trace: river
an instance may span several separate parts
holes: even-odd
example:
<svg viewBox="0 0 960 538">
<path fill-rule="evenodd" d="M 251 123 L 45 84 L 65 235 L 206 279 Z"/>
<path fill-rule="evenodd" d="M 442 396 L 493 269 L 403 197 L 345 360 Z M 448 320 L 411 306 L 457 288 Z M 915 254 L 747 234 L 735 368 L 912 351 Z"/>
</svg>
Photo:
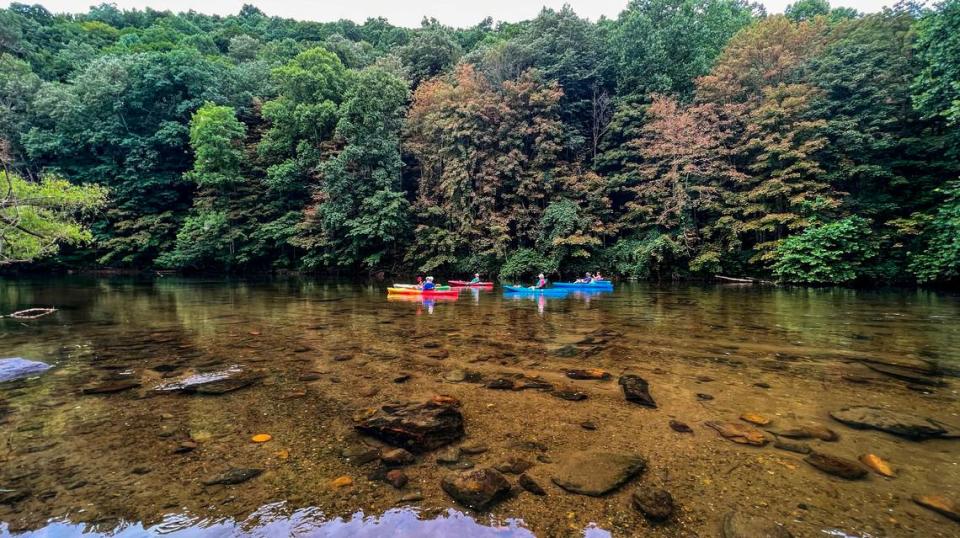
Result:
<svg viewBox="0 0 960 538">
<path fill-rule="evenodd" d="M 572 293 L 558 298 L 510 297 L 499 290 L 464 290 L 456 300 L 388 300 L 384 285 L 300 280 L 153 279 L 54 277 L 0 280 L 0 312 L 52 305 L 58 312 L 35 320 L 0 319 L 0 358 L 19 357 L 52 365 L 47 371 L 0 383 L 0 536 L 158 535 L 189 536 L 539 536 L 718 536 L 732 514 L 759 525 L 774 525 L 797 536 L 958 536 L 960 524 L 914 502 L 913 496 L 936 495 L 960 501 L 960 394 L 960 295 L 928 291 L 817 289 L 713 285 L 618 284 L 612 293 Z M 444 447 L 413 454 L 416 461 L 400 468 L 408 482 L 399 489 L 388 483 L 377 457 L 393 448 L 355 428 L 393 402 L 427 403 L 439 395 L 462 417 L 466 453 Z M 557 486 L 578 455 L 601 473 L 611 453 L 643 457 L 646 469 L 603 496 L 580 495 Z M 894 469 L 892 479 L 873 472 L 848 480 L 811 465 L 807 455 L 774 446 L 776 432 L 825 430 L 838 436 L 790 439 L 787 443 L 856 463 L 863 454 L 876 454 Z M 446 475 L 499 466 L 511 488 L 486 510 L 473 511 L 454 501 L 440 484 Z M 838 421 L 830 413 L 861 405 L 921 418 L 942 431 L 923 441 Z M 634 506 L 633 493 L 669 491 L 676 509 L 667 522 L 650 521 Z M 645 379 L 656 408 L 627 401 L 617 378 L 629 374 Z M 763 447 L 736 443 L 717 433 L 717 422 L 761 433 Z M 193 382 L 222 379 L 243 381 L 211 392 L 182 390 Z M 254 469 L 259 472 L 234 484 L 212 484 L 230 469 Z M 519 469 L 547 493 L 536 496 L 517 485 Z M 604 379 L 571 379 L 570 370 L 602 370 Z M 742 416 L 770 424 L 752 426 Z"/>
</svg>

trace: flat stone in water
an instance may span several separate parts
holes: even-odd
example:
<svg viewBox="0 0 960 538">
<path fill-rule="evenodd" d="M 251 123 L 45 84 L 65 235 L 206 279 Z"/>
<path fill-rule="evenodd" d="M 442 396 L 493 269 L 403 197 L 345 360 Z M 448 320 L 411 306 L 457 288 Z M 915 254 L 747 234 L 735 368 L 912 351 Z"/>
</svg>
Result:
<svg viewBox="0 0 960 538">
<path fill-rule="evenodd" d="M 823 426 L 815 425 L 804 425 L 791 428 L 776 430 L 767 429 L 767 431 L 777 436 L 792 439 L 817 439 L 829 442 L 836 442 L 840 437 L 832 430 Z"/>
<path fill-rule="evenodd" d="M 494 469 L 484 468 L 447 476 L 442 479 L 441 486 L 444 491 L 459 504 L 475 510 L 484 510 L 508 495 L 511 489 L 510 484 L 502 474 Z"/>
<path fill-rule="evenodd" d="M 490 389 L 499 390 L 511 390 L 514 388 L 515 384 L 513 380 L 504 378 L 499 378 L 491 381 L 486 384 L 486 388 Z"/>
<path fill-rule="evenodd" d="M 555 390 L 550 393 L 558 398 L 569 401 L 581 401 L 587 399 L 587 394 L 579 391 L 567 390 Z"/>
<path fill-rule="evenodd" d="M 670 428 L 677 432 L 682 433 L 694 433 L 691 427 L 685 423 L 675 420 L 670 420 L 669 423 Z"/>
<path fill-rule="evenodd" d="M 626 400 L 646 407 L 657 408 L 657 404 L 649 393 L 649 386 L 646 380 L 636 375 L 627 374 L 619 377 L 619 383 L 621 386 Z"/>
<path fill-rule="evenodd" d="M 18 357 L 0 359 L 0 382 L 7 381 L 20 378 L 40 374 L 52 367 L 50 365 L 42 362 L 25 359 Z"/>
<path fill-rule="evenodd" d="M 709 421 L 704 424 L 717 431 L 721 436 L 738 444 L 746 444 L 756 446 L 765 446 L 769 441 L 761 431 L 747 425 L 739 423 L 727 422 Z"/>
<path fill-rule="evenodd" d="M 860 429 L 875 429 L 913 440 L 920 440 L 945 436 L 949 430 L 933 420 L 907 413 L 866 406 L 853 406 L 830 412 L 830 416 L 836 420 L 853 428 Z"/>
<path fill-rule="evenodd" d="M 757 517 L 753 517 L 737 512 L 732 512 L 725 515 L 721 523 L 720 538 L 793 538 L 793 534 L 786 527 L 765 519 Z"/>
<path fill-rule="evenodd" d="M 938 495 L 913 495 L 912 500 L 918 505 L 938 513 L 946 517 L 955 521 L 960 522 L 960 506 L 951 499 Z"/>
<path fill-rule="evenodd" d="M 540 485 L 538 481 L 525 472 L 518 477 L 518 484 L 525 490 L 537 496 L 543 496 L 547 494 L 545 489 Z"/>
<path fill-rule="evenodd" d="M 862 361 L 862 364 L 874 371 L 896 379 L 914 384 L 933 386 L 941 386 L 945 384 L 942 380 L 932 376 L 935 372 L 929 371 L 925 372 L 910 368 L 878 362 L 868 361 Z"/>
<path fill-rule="evenodd" d="M 233 485 L 241 483 L 261 475 L 264 470 L 255 468 L 234 468 L 228 470 L 221 474 L 203 481 L 203 485 Z"/>
<path fill-rule="evenodd" d="M 861 479 L 867 477 L 868 471 L 857 462 L 855 461 L 817 452 L 814 452 L 803 459 L 808 463 L 814 467 L 826 473 L 850 480 Z"/>
<path fill-rule="evenodd" d="M 803 443 L 796 442 L 785 440 L 777 436 L 775 438 L 773 446 L 779 449 L 801 454 L 810 454 L 812 451 L 811 447 Z"/>
<path fill-rule="evenodd" d="M 154 390 L 160 392 L 177 392 L 191 394 L 214 395 L 221 395 L 250 386 L 264 377 L 262 374 L 245 371 L 239 367 L 234 366 L 223 370 L 192 375 L 182 380 L 157 386 Z"/>
<path fill-rule="evenodd" d="M 578 380 L 606 380 L 612 377 L 610 373 L 600 369 L 577 369 L 565 371 L 565 374 L 568 378 Z"/>
<path fill-rule="evenodd" d="M 407 403 L 383 406 L 371 416 L 355 426 L 358 431 L 414 452 L 423 452 L 435 449 L 458 440 L 464 436 L 464 419 L 460 411 L 453 405 L 441 405 L 431 401 L 426 403 Z"/>
<path fill-rule="evenodd" d="M 522 458 L 516 457 L 510 457 L 505 461 L 497 465 L 496 468 L 500 472 L 512 474 L 520 474 L 532 467 L 533 463 Z"/>
<path fill-rule="evenodd" d="M 646 469 L 646 458 L 636 454 L 595 451 L 588 451 L 572 455 L 562 461 L 552 477 L 552 481 L 557 485 L 570 492 L 590 496 L 601 496 L 618 488 Z"/>
</svg>

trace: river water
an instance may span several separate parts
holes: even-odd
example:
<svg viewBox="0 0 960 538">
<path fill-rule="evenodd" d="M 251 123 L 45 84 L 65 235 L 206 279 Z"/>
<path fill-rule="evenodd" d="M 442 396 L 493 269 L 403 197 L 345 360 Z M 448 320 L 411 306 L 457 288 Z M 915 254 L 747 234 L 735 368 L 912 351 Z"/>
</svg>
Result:
<svg viewBox="0 0 960 538">
<path fill-rule="evenodd" d="M 933 292 L 724 286 L 618 284 L 614 293 L 574 293 L 557 298 L 509 297 L 498 290 L 465 290 L 455 301 L 388 300 L 384 285 L 297 280 L 239 281 L 162 278 L 147 280 L 70 278 L 0 280 L 0 313 L 36 306 L 56 306 L 57 313 L 32 321 L 0 319 L 0 358 L 20 357 L 53 365 L 48 371 L 0 384 L 0 535 L 75 536 L 91 532 L 123 536 L 464 536 L 717 536 L 727 513 L 785 526 L 795 536 L 958 536 L 960 524 L 911 501 L 914 495 L 940 495 L 960 502 L 960 438 L 917 441 L 875 430 L 852 429 L 828 414 L 846 406 L 873 406 L 960 426 L 960 295 Z M 458 399 L 468 443 L 489 449 L 446 466 L 435 459 L 444 449 L 421 454 L 404 471 L 410 482 L 398 490 L 377 476 L 378 461 L 358 465 L 349 450 L 384 446 L 355 432 L 356 422 L 388 402 L 424 402 L 441 393 Z M 815 469 L 798 452 L 733 443 L 704 424 L 712 420 L 738 423 L 745 412 L 772 420 L 763 428 L 781 431 L 800 425 L 819 425 L 838 433 L 838 441 L 801 440 L 814 450 L 855 461 L 870 452 L 892 465 L 897 476 L 846 480 Z M 527 473 L 548 492 L 542 497 L 516 487 L 509 497 L 481 513 L 459 506 L 439 485 L 458 466 L 492 467 L 513 458 L 535 464 Z M 647 471 L 613 492 L 599 498 L 569 493 L 550 481 L 567 457 L 600 451 L 640 454 L 647 459 Z M 633 491 L 655 488 L 669 490 L 677 507 L 666 523 L 650 523 L 630 503 Z M 221 394 L 178 393 L 185 382 L 239 373 L 255 379 L 247 386 Z M 648 380 L 656 410 L 626 402 L 616 378 L 628 372 Z M 493 390 L 486 384 L 500 378 L 550 383 L 556 390 Z M 263 474 L 234 485 L 203 484 L 231 468 L 256 468 Z M 573 380 L 564 374 L 574 368 L 603 368 L 612 380 Z M 582 392 L 587 399 L 569 402 L 554 392 Z M 686 423 L 693 433 L 672 430 L 670 420 Z M 107 394 L 84 394 L 89 388 L 118 390 Z M 270 434 L 268 442 L 251 442 L 256 434 Z"/>
</svg>

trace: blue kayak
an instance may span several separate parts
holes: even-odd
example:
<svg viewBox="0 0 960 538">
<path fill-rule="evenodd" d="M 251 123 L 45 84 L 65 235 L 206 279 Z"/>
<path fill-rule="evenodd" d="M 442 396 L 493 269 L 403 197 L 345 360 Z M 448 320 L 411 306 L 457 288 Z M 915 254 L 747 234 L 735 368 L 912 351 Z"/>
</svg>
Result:
<svg viewBox="0 0 960 538">
<path fill-rule="evenodd" d="M 555 296 L 562 296 L 567 294 L 572 290 L 568 289 L 546 288 L 537 289 L 533 288 L 520 286 L 504 286 L 503 288 L 505 293 L 518 294 L 540 295 Z"/>
<path fill-rule="evenodd" d="M 573 289 L 607 289 L 605 290 L 613 289 L 613 283 L 607 279 L 602 281 L 597 281 L 590 283 L 562 282 L 557 282 L 552 285 L 556 288 Z"/>
</svg>

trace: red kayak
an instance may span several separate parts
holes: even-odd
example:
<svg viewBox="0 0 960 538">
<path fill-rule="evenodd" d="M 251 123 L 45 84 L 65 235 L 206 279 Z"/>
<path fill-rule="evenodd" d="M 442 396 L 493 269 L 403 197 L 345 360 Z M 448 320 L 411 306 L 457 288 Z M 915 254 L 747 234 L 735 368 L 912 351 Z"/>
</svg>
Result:
<svg viewBox="0 0 960 538">
<path fill-rule="evenodd" d="M 449 286 L 468 287 L 493 287 L 495 283 L 491 282 L 483 282 L 473 283 L 468 281 L 456 280 L 452 280 L 448 281 Z"/>
</svg>

